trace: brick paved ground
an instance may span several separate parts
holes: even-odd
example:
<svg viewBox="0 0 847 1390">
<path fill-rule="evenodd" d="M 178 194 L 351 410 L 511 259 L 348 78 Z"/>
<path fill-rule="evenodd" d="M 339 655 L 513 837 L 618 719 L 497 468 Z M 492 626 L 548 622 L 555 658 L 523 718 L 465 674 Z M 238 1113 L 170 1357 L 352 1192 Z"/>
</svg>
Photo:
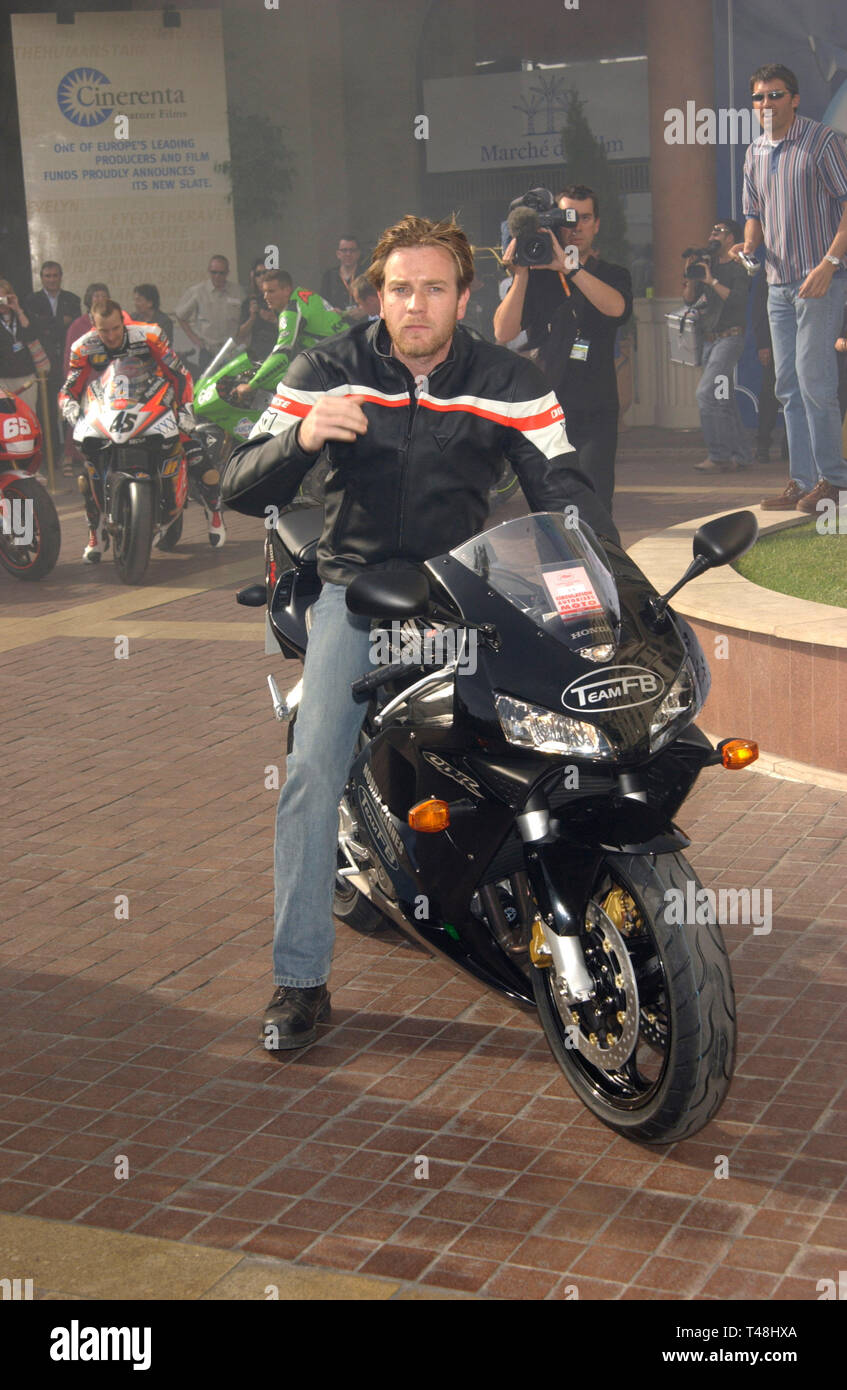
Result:
<svg viewBox="0 0 847 1390">
<path fill-rule="evenodd" d="M 268 766 L 283 764 L 282 732 L 270 717 L 260 623 L 231 600 L 257 556 L 252 524 L 236 517 L 232 545 L 216 556 L 204 547 L 196 511 L 189 519 L 187 559 L 155 557 L 149 589 L 125 591 L 105 564 L 99 574 L 77 565 L 83 528 L 66 517 L 63 561 L 53 578 L 27 591 L 0 576 L 6 842 L 0 957 L 3 1005 L 0 1021 L 0 1211 L 290 1259 L 305 1267 L 361 1272 L 501 1298 L 564 1298 L 575 1283 L 581 1298 L 817 1298 L 817 1280 L 837 1277 L 847 1234 L 847 1098 L 842 1061 L 847 1030 L 847 795 L 758 775 L 708 772 L 679 819 L 694 841 L 690 856 L 704 883 L 773 890 L 774 924 L 769 936 L 727 926 L 739 1003 L 740 1056 L 732 1091 L 718 1119 L 691 1141 L 656 1152 L 617 1138 L 574 1100 L 533 1020 L 389 932 L 369 940 L 341 928 L 333 976 L 333 1016 L 314 1048 L 276 1060 L 256 1045 L 257 1017 L 269 994 L 270 850 L 275 793 L 265 787 Z M 698 495 L 671 491 L 699 447 L 650 449 L 641 436 L 622 475 L 627 486 L 657 489 L 626 511 L 627 538 L 708 508 L 716 489 L 682 479 Z M 725 482 L 726 505 L 757 499 L 761 482 L 781 479 L 778 466 L 746 490 Z M 129 634 L 130 658 L 115 660 L 113 638 Z M 114 1178 L 119 1153 L 129 1160 L 129 1179 Z M 419 1154 L 430 1159 L 427 1180 L 414 1177 Z M 714 1176 L 718 1155 L 728 1158 L 729 1178 Z"/>
</svg>

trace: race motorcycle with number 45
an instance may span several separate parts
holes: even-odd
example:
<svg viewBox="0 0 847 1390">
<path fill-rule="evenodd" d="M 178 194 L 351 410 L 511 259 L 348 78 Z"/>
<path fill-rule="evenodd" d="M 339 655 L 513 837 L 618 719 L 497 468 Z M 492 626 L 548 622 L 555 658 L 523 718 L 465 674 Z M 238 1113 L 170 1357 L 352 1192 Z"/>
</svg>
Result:
<svg viewBox="0 0 847 1390">
<path fill-rule="evenodd" d="M 83 455 L 85 471 L 79 481 L 90 515 L 92 510 L 102 517 L 104 549 L 111 543 L 119 576 L 125 584 L 140 584 L 148 567 L 153 543 L 167 550 L 178 539 L 188 492 L 187 466 L 178 425 L 174 386 L 144 362 L 129 355 L 115 359 L 88 385 L 73 436 Z"/>
<path fill-rule="evenodd" d="M 668 604 L 682 584 L 745 553 L 758 535 L 754 514 L 743 511 L 712 520 L 694 536 L 694 559 L 679 583 L 661 597 L 625 552 L 561 513 L 538 513 L 502 523 L 414 570 L 364 571 L 347 589 L 348 609 L 377 623 L 376 665 L 351 687 L 368 709 L 340 809 L 334 914 L 355 929 L 369 933 L 391 922 L 428 951 L 439 951 L 498 993 L 536 1011 L 552 1053 L 579 1099 L 604 1123 L 631 1140 L 662 1145 L 689 1137 L 715 1116 L 729 1088 L 735 1052 L 735 1006 L 728 955 L 714 915 L 677 910 L 698 893 L 699 883 L 683 852 L 690 842 L 674 820 L 703 767 L 742 768 L 759 755 L 755 743 L 732 737 L 715 747 L 694 725 L 708 686 L 702 650 Z M 308 641 L 308 611 L 320 589 L 315 556 L 322 513 L 300 509 L 281 515 L 266 542 L 266 583 L 242 590 L 239 602 L 267 606 L 270 632 L 286 657 L 303 657 Z M 269 676 L 276 717 L 296 721 L 299 686 L 284 699 Z"/>
</svg>

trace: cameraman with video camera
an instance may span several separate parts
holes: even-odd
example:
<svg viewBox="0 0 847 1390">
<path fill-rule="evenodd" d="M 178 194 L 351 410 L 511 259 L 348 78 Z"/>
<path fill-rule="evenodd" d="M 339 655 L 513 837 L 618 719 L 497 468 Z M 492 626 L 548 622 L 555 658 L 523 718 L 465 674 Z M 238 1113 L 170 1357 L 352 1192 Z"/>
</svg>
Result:
<svg viewBox="0 0 847 1390">
<path fill-rule="evenodd" d="M 573 184 L 565 188 L 555 199 L 547 189 L 535 189 L 512 203 L 507 224 L 512 237 L 504 254 L 504 263 L 513 271 L 513 283 L 493 317 L 497 343 L 509 343 L 522 329 L 564 411 L 569 438 L 578 451 L 580 470 L 588 476 L 608 512 L 612 509 L 619 408 L 614 353 L 616 332 L 632 313 L 632 285 L 627 269 L 600 259 L 592 248 L 600 227 L 598 197 L 588 186 Z"/>
<path fill-rule="evenodd" d="M 683 298 L 687 305 L 698 304 L 704 337 L 702 372 L 696 395 L 708 456 L 693 467 L 699 472 L 733 471 L 751 466 L 752 454 L 739 411 L 734 386 L 734 370 L 744 350 L 748 294 L 751 286 L 750 270 L 729 255 L 729 249 L 742 239 L 740 225 L 731 219 L 716 221 L 705 247 L 687 247 L 682 253 L 685 260 Z"/>
</svg>

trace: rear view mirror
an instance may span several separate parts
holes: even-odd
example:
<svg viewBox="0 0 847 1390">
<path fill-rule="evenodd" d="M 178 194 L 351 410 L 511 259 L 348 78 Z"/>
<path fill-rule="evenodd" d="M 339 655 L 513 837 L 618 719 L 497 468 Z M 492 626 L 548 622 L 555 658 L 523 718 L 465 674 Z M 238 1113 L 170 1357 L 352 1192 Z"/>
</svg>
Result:
<svg viewBox="0 0 847 1390">
<path fill-rule="evenodd" d="M 696 559 L 707 562 L 708 568 L 721 566 L 732 562 L 747 552 L 754 544 L 758 535 L 758 523 L 752 511 L 740 511 L 712 519 L 697 530 L 693 542 L 693 551 Z"/>
<path fill-rule="evenodd" d="M 347 588 L 346 601 L 349 611 L 359 616 L 388 619 L 402 619 L 414 617 L 426 613 L 430 602 L 430 591 L 428 579 L 419 571 L 370 571 L 357 576 Z"/>
<path fill-rule="evenodd" d="M 244 588 L 237 592 L 236 597 L 237 603 L 244 606 L 257 607 L 264 606 L 266 599 L 266 587 L 264 583 L 255 583 Z"/>
<path fill-rule="evenodd" d="M 670 600 L 683 586 L 709 569 L 730 563 L 748 551 L 756 541 L 758 534 L 758 522 L 752 511 L 740 511 L 715 518 L 698 529 L 693 540 L 694 558 L 681 579 L 665 594 L 658 598 L 649 600 L 648 607 L 655 621 L 661 621 Z"/>
</svg>

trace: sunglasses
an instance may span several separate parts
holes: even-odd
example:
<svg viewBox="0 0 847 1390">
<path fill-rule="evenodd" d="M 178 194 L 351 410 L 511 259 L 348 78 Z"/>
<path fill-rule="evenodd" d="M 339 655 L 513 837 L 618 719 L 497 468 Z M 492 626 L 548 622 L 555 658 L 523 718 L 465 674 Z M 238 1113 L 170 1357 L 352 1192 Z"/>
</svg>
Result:
<svg viewBox="0 0 847 1390">
<path fill-rule="evenodd" d="M 788 94 L 786 90 L 774 90 L 763 93 L 752 94 L 751 101 L 754 104 L 759 104 L 764 101 L 765 97 L 774 100 L 780 99 Z"/>
</svg>

